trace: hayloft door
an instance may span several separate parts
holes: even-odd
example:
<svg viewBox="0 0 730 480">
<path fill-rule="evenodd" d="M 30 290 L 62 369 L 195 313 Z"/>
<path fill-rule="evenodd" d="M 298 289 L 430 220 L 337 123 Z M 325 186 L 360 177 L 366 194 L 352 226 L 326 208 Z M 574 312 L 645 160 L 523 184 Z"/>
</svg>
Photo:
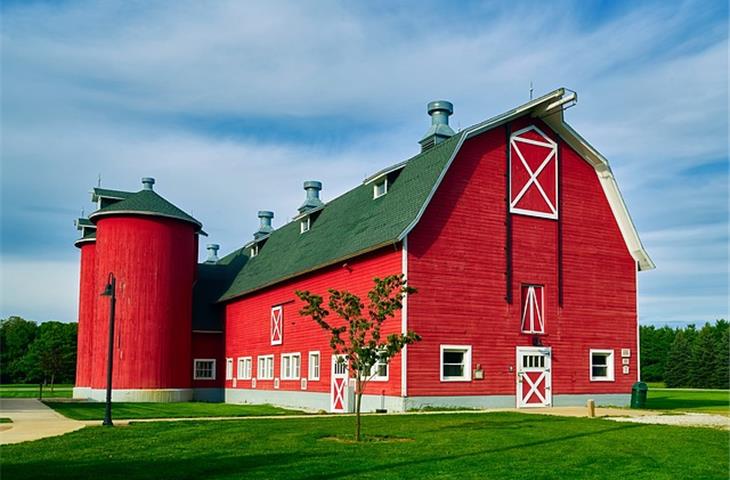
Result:
<svg viewBox="0 0 730 480">
<path fill-rule="evenodd" d="M 348 411 L 348 385 L 349 381 L 348 366 L 344 355 L 332 355 L 331 378 L 331 412 L 336 413 L 343 413 Z"/>
<path fill-rule="evenodd" d="M 516 395 L 518 408 L 545 407 L 552 405 L 551 378 L 551 349 L 547 347 L 517 347 L 517 380 Z"/>
</svg>

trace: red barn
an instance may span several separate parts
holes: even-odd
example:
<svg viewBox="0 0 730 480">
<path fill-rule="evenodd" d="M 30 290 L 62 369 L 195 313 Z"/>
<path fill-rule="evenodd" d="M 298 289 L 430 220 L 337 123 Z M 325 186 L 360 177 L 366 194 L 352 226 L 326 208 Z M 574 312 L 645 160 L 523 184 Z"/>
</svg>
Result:
<svg viewBox="0 0 730 480">
<path fill-rule="evenodd" d="M 632 383 L 639 378 L 637 271 L 654 268 L 639 239 L 605 158 L 563 121 L 563 109 L 577 97 L 561 89 L 457 133 L 447 123 L 454 106 L 444 100 L 428 104 L 432 122 L 417 156 L 378 172 L 353 189 L 325 204 L 320 199 L 321 182 L 305 181 L 306 198 L 291 221 L 274 230 L 271 212 L 259 212 L 261 225 L 250 242 L 219 260 L 216 245 L 211 245 L 209 260 L 196 266 L 195 255 L 201 224 L 147 187 L 138 193 L 94 189 L 100 209 L 78 224 L 85 231 L 78 243 L 82 251 L 77 397 L 102 398 L 107 346 L 106 300 L 97 296 L 111 271 L 121 284 L 115 343 L 114 398 L 157 400 L 220 399 L 234 403 L 264 403 L 341 412 L 352 409 L 352 390 L 347 371 L 332 358 L 327 333 L 298 313 L 303 303 L 293 294 L 297 289 L 325 295 L 328 288 L 346 289 L 365 298 L 374 278 L 403 273 L 419 293 L 408 297 L 401 313 L 384 324 L 384 333 L 414 330 L 424 338 L 375 370 L 364 397 L 364 410 L 385 409 L 397 411 L 424 406 L 519 407 L 583 404 L 588 397 L 602 404 L 627 404 Z"/>
</svg>

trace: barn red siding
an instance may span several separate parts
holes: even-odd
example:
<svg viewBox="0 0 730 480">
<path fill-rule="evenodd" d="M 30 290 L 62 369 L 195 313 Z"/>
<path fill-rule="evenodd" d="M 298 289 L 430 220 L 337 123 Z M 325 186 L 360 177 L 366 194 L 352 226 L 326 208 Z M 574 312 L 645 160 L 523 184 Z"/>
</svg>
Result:
<svg viewBox="0 0 730 480">
<path fill-rule="evenodd" d="M 117 280 L 117 293 L 113 381 L 113 389 L 143 389 L 190 388 L 192 380 L 191 339 L 192 289 L 197 257 L 193 224 L 153 217 L 112 216 L 100 218 L 97 225 L 97 285 L 106 285 L 108 273 L 113 272 Z M 105 388 L 109 297 L 99 297 L 94 333 L 95 338 L 92 388 Z"/>
<path fill-rule="evenodd" d="M 321 356 L 320 380 L 308 382 L 307 392 L 330 392 L 331 350 L 329 344 L 329 335 L 310 319 L 301 317 L 298 313 L 304 304 L 294 294 L 295 290 L 307 290 L 326 297 L 328 288 L 345 289 L 359 296 L 367 303 L 367 292 L 373 287 L 373 278 L 400 273 L 402 268 L 402 254 L 400 248 L 391 246 L 357 258 L 348 260 L 347 267 L 337 264 L 243 297 L 227 304 L 225 310 L 225 326 L 226 338 L 225 357 L 234 359 L 234 378 L 237 374 L 237 357 L 253 356 L 253 377 L 257 371 L 257 356 L 274 354 L 274 378 L 281 378 L 281 354 L 300 352 L 301 356 L 301 378 L 306 378 L 308 370 L 308 351 L 319 351 Z M 400 395 L 400 356 L 391 362 L 388 382 L 371 382 L 366 393 L 393 395 Z M 281 345 L 271 345 L 270 334 L 270 317 L 271 307 L 283 305 L 283 340 Z M 401 324 L 400 314 L 384 323 L 383 334 L 400 332 Z M 301 390 L 299 380 L 280 380 L 280 390 Z M 273 390 L 274 386 L 272 380 L 257 380 L 257 389 Z M 251 380 L 236 380 L 237 388 L 251 388 Z M 233 382 L 229 380 L 225 382 L 226 388 L 233 388 Z M 331 316 L 328 321 L 334 322 Z"/>
<path fill-rule="evenodd" d="M 223 333 L 192 332 L 192 358 L 190 362 L 191 372 L 193 367 L 193 359 L 216 359 L 216 371 L 215 380 L 192 380 L 192 386 L 195 388 L 222 388 L 224 384 L 225 366 L 225 361 L 223 355 L 225 342 Z"/>
<path fill-rule="evenodd" d="M 512 305 L 506 303 L 506 237 L 507 188 L 506 128 L 497 128 L 466 141 L 421 220 L 408 238 L 408 280 L 420 293 L 409 300 L 407 325 L 423 336 L 423 341 L 408 348 L 408 395 L 514 395 L 516 386 L 515 367 L 515 346 L 532 346 L 532 336 L 520 333 L 520 288 L 523 283 L 545 284 L 545 333 L 542 337 L 543 345 L 552 347 L 552 375 L 553 395 L 587 393 L 628 393 L 637 376 L 635 263 L 626 247 L 594 169 L 566 144 L 560 143 L 559 158 L 561 172 L 559 213 L 562 223 L 564 305 L 558 307 L 558 223 L 554 220 L 512 215 L 513 246 Z M 440 344 L 472 345 L 472 366 L 481 365 L 486 379 L 467 382 L 440 382 Z M 615 382 L 589 382 L 589 353 L 591 349 L 614 349 Z M 621 372 L 621 348 L 631 348 L 630 375 Z M 528 126 L 533 121 L 523 119 L 513 122 L 512 131 Z M 544 123 L 538 122 L 539 127 L 554 140 L 558 138 Z"/>
<path fill-rule="evenodd" d="M 94 337 L 94 327 L 96 300 L 101 290 L 96 288 L 96 247 L 95 242 L 81 243 L 80 250 L 80 271 L 79 294 L 78 330 L 77 339 L 77 363 L 75 387 L 89 387 L 91 383 L 92 356 Z"/>
</svg>

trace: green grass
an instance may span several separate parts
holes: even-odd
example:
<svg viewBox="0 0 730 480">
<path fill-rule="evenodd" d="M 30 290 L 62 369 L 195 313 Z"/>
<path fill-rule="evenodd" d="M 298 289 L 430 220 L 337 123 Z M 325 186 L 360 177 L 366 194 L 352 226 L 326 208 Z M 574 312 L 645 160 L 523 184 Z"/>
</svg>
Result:
<svg viewBox="0 0 730 480">
<path fill-rule="evenodd" d="M 90 427 L 59 437 L 0 447 L 0 464 L 4 480 L 102 478 L 106 480 L 123 479 L 272 479 L 369 478 L 373 479 L 406 478 L 429 479 L 443 478 L 636 479 L 727 479 L 729 433 L 721 430 L 618 423 L 600 419 L 573 418 L 501 412 L 487 414 L 479 413 L 369 416 L 364 418 L 364 431 L 367 436 L 381 440 L 356 444 L 338 440 L 352 434 L 354 418 L 337 416 L 302 417 L 293 419 L 255 419 L 232 421 L 152 422 L 112 428 Z"/>
<path fill-rule="evenodd" d="M 0 417 L 0 424 L 14 423 L 12 421 L 12 419 L 5 417 Z"/>
<path fill-rule="evenodd" d="M 206 417 L 235 417 L 273 415 L 291 415 L 304 414 L 297 410 L 290 410 L 269 405 L 242 405 L 219 403 L 193 402 L 167 403 L 143 403 L 119 402 L 112 405 L 112 418 L 123 419 L 177 418 Z M 72 419 L 81 420 L 102 420 L 104 416 L 105 404 L 101 402 L 59 402 L 49 401 L 44 403 L 63 415 Z"/>
<path fill-rule="evenodd" d="M 650 388 L 648 392 L 647 403 L 646 407 L 649 409 L 694 412 L 701 412 L 730 415 L 730 391 L 726 390 L 702 390 L 672 389 Z"/>
<path fill-rule="evenodd" d="M 0 386 L 0 398 L 39 398 L 39 386 L 31 384 L 4 384 Z M 73 385 L 67 384 L 54 385 L 54 390 L 52 393 L 49 386 L 44 387 L 43 392 L 43 398 L 72 398 L 72 393 Z"/>
</svg>

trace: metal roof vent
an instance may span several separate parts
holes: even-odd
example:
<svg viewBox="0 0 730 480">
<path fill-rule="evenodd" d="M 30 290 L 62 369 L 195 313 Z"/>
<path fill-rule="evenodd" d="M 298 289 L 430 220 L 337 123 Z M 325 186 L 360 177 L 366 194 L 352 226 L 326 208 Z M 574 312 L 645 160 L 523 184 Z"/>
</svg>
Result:
<svg viewBox="0 0 730 480">
<path fill-rule="evenodd" d="M 272 221 L 274 216 L 274 212 L 270 211 L 258 211 L 258 217 L 260 220 L 260 225 L 258 231 L 254 233 L 254 238 L 258 239 L 267 235 L 273 232 Z"/>
<path fill-rule="evenodd" d="M 303 204 L 297 209 L 301 214 L 324 205 L 319 196 L 319 193 L 322 188 L 322 183 L 318 181 L 305 181 L 303 185 L 306 192 L 306 198 Z"/>
<path fill-rule="evenodd" d="M 220 247 L 220 245 L 216 244 L 207 244 L 206 248 L 208 252 L 208 256 L 205 262 L 206 263 L 211 263 L 216 264 L 219 260 L 219 258 L 217 254 Z"/>
<path fill-rule="evenodd" d="M 150 177 L 144 177 L 143 179 L 142 177 L 143 190 L 148 190 L 152 191 L 153 190 L 153 186 L 155 183 L 155 179 Z"/>
<path fill-rule="evenodd" d="M 453 103 L 443 100 L 428 102 L 427 111 L 431 118 L 432 122 L 431 126 L 419 143 L 424 151 L 446 140 L 455 134 L 454 130 L 450 127 L 448 122 L 449 116 L 453 114 Z"/>
</svg>

